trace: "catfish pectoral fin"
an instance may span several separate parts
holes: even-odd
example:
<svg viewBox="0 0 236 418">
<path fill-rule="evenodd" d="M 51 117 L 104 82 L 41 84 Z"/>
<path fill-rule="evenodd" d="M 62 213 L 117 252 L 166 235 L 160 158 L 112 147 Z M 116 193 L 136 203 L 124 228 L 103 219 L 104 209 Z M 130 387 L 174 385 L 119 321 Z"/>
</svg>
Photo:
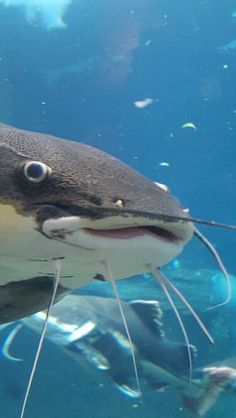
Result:
<svg viewBox="0 0 236 418">
<path fill-rule="evenodd" d="M 0 324 L 14 321 L 30 315 L 46 308 L 48 305 L 53 286 L 53 277 L 49 276 L 41 276 L 37 277 L 34 277 L 30 279 L 19 281 L 9 283 L 0 287 Z M 59 286 L 56 297 L 56 301 L 60 300 L 68 291 L 65 287 Z"/>
</svg>

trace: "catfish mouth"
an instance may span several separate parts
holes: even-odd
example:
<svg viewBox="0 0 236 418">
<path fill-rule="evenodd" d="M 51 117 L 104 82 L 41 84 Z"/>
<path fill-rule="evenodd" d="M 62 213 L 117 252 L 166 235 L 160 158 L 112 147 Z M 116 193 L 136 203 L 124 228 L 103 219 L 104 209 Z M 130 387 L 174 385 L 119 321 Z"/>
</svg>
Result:
<svg viewBox="0 0 236 418">
<path fill-rule="evenodd" d="M 119 228 L 105 229 L 98 229 L 84 228 L 84 231 L 94 236 L 107 238 L 114 239 L 124 239 L 124 240 L 141 236 L 148 235 L 152 236 L 161 240 L 174 243 L 174 242 L 178 242 L 180 238 L 176 234 L 169 230 L 156 226 L 126 226 Z"/>
<path fill-rule="evenodd" d="M 76 215 L 64 212 L 58 213 L 56 218 L 49 211 L 41 220 L 39 230 L 49 237 L 55 239 L 63 240 L 67 241 L 68 237 L 76 233 L 88 238 L 91 243 L 94 238 L 98 243 L 99 239 L 104 242 L 104 240 L 112 242 L 123 240 L 121 241 L 148 238 L 176 245 L 183 244 L 193 237 L 193 224 L 186 219 L 186 221 L 166 221 L 162 219 L 151 219 L 145 216 L 127 213 L 123 214 L 104 215 L 103 217 L 97 218 L 92 216 Z"/>
<path fill-rule="evenodd" d="M 181 253 L 185 244 L 192 238 L 194 230 L 193 223 L 188 218 L 179 220 L 176 216 L 168 219 L 163 215 L 148 214 L 141 211 L 112 211 L 105 210 L 98 212 L 76 210 L 69 207 L 59 207 L 55 205 L 42 205 L 37 207 L 36 217 L 34 219 L 36 223 L 36 230 L 50 241 L 41 240 L 41 253 L 43 258 L 53 259 L 58 258 L 64 258 L 63 267 L 65 274 L 69 273 L 72 278 L 62 281 L 63 286 L 73 289 L 78 287 L 78 278 L 85 283 L 98 276 L 106 276 L 103 261 L 108 262 L 114 277 L 121 279 L 151 271 L 151 266 L 163 266 Z"/>
<path fill-rule="evenodd" d="M 163 215 L 156 215 L 138 211 L 121 211 L 108 208 L 104 208 L 100 211 L 92 209 L 85 209 L 76 205 L 62 205 L 60 202 L 55 204 L 45 204 L 40 206 L 37 216 L 38 230 L 48 237 L 63 240 L 63 236 L 80 232 L 90 240 L 94 239 L 103 241 L 104 239 L 111 242 L 122 240 L 122 241 L 134 239 L 141 239 L 146 237 L 176 245 L 180 244 L 184 244 L 192 238 L 194 228 L 192 223 L 184 213 L 186 220 L 176 218 L 168 219 Z"/>
</svg>

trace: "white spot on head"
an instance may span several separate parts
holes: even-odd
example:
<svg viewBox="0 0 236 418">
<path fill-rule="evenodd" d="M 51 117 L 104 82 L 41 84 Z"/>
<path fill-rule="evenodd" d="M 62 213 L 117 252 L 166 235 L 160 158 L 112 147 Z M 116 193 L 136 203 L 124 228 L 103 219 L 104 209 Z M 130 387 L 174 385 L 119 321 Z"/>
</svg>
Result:
<svg viewBox="0 0 236 418">
<path fill-rule="evenodd" d="M 167 185 L 157 182 L 153 182 L 164 191 L 167 192 L 169 192 L 169 189 Z"/>
<path fill-rule="evenodd" d="M 115 205 L 119 208 L 123 208 L 124 205 L 122 200 L 120 199 L 118 199 L 115 203 Z"/>
</svg>

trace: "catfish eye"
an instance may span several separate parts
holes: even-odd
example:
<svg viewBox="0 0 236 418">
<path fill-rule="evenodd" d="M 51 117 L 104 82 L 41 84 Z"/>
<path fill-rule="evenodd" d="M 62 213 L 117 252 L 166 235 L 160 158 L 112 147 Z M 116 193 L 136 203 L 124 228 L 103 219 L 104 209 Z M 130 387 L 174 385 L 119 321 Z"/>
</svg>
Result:
<svg viewBox="0 0 236 418">
<path fill-rule="evenodd" d="M 39 183 L 43 181 L 47 176 L 51 174 L 51 168 L 45 164 L 39 161 L 30 161 L 25 164 L 24 169 L 24 174 L 27 179 L 32 182 Z"/>
</svg>

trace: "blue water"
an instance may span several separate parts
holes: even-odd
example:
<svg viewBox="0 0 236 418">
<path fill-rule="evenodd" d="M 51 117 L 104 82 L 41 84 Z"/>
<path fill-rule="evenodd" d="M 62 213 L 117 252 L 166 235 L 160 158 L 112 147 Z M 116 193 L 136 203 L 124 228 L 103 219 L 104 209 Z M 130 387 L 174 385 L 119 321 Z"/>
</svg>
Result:
<svg viewBox="0 0 236 418">
<path fill-rule="evenodd" d="M 224 2 L 217 0 L 74 0 L 65 5 L 64 14 L 60 14 L 60 24 L 55 24 L 55 11 L 45 9 L 45 2 L 41 1 L 44 12 L 40 15 L 40 1 L 36 2 L 38 11 L 26 1 L 8 8 L 3 0 L 0 5 L 0 121 L 21 128 L 38 131 L 76 140 L 98 147 L 118 157 L 151 179 L 168 185 L 172 193 L 190 210 L 193 217 L 236 224 L 235 158 L 236 154 L 235 130 L 236 126 L 236 48 L 226 46 L 236 38 L 236 19 L 231 16 L 236 9 L 235 1 Z M 111 383 L 89 373 L 51 344 L 46 342 L 36 377 L 26 416 L 34 418 L 122 417 L 185 417 L 189 416 L 182 408 L 178 392 L 175 388 L 159 394 L 145 389 L 143 402 L 140 406 L 118 393 Z M 26 330 L 18 339 L 18 355 L 25 359 L 23 363 L 10 364 L 2 358 L 0 383 L 1 391 L 0 414 L 6 418 L 18 417 L 22 399 L 36 345 L 36 336 Z M 210 348 L 197 329 L 189 334 L 195 344 L 201 341 L 201 365 L 234 355 L 236 335 L 232 323 L 235 313 L 235 304 L 231 303 L 229 307 L 204 315 L 214 333 L 219 323 L 216 348 Z M 230 273 L 235 274 L 236 233 L 202 226 L 203 231 L 218 249 Z M 181 268 L 190 268 L 196 271 L 205 268 L 216 268 L 212 259 L 200 244 L 194 243 L 181 257 Z M 233 418 L 236 414 L 236 399 L 223 397 L 207 416 Z M 221 290 L 212 286 L 207 289 L 209 300 L 221 298 Z M 135 102 L 150 98 L 152 103 L 140 109 Z M 176 329 L 175 318 L 169 314 L 169 328 Z M 181 127 L 190 122 L 196 127 Z M 190 298 L 195 288 L 191 281 Z"/>
</svg>

